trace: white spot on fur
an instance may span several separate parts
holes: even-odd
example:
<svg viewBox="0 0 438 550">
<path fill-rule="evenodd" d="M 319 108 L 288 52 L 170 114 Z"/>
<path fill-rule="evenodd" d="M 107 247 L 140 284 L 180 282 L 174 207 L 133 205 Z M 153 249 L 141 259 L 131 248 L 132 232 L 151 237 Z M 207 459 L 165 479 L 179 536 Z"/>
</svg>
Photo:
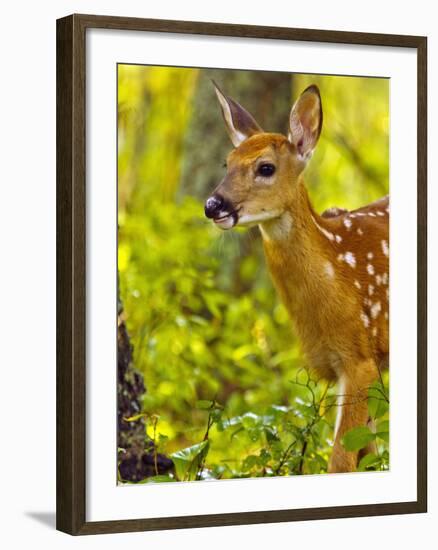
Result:
<svg viewBox="0 0 438 550">
<path fill-rule="evenodd" d="M 370 212 L 369 211 L 368 216 L 372 217 L 376 217 L 376 214 L 374 212 Z"/>
<path fill-rule="evenodd" d="M 340 243 L 342 241 L 342 237 L 339 235 L 335 235 L 335 238 L 336 242 Z"/>
<path fill-rule="evenodd" d="M 370 311 L 372 318 L 375 319 L 377 318 L 381 310 L 381 304 L 380 302 L 376 302 L 371 306 Z"/>
<path fill-rule="evenodd" d="M 344 261 L 350 265 L 351 267 L 355 268 L 356 264 L 356 260 L 355 255 L 351 252 L 346 252 L 344 255 Z"/>
<path fill-rule="evenodd" d="M 388 320 L 388 316 L 389 318 L 388 314 L 387 310 L 384 314 L 385 319 Z"/>
<path fill-rule="evenodd" d="M 367 267 L 367 272 L 371 275 L 373 275 L 375 272 L 374 268 L 372 264 L 368 264 Z"/>
<path fill-rule="evenodd" d="M 387 285 L 388 283 L 388 273 L 385 272 L 382 276 L 382 283 L 383 285 Z"/>
<path fill-rule="evenodd" d="M 373 259 L 374 256 L 372 252 L 369 252 L 367 255 L 367 259 L 371 259 L 369 260 Z"/>
<path fill-rule="evenodd" d="M 380 211 L 376 211 L 376 214 L 379 216 L 385 216 L 385 213 Z"/>
<path fill-rule="evenodd" d="M 368 316 L 363 312 L 361 312 L 360 316 L 365 328 L 368 328 L 369 326 L 370 321 Z"/>
<path fill-rule="evenodd" d="M 387 258 L 389 255 L 389 248 L 388 244 L 386 240 L 382 240 L 381 243 L 383 253 Z"/>
<path fill-rule="evenodd" d="M 324 265 L 324 270 L 326 274 L 329 278 L 334 278 L 335 274 L 335 271 L 333 266 L 331 262 L 327 261 Z"/>
<path fill-rule="evenodd" d="M 377 335 L 377 327 L 373 327 L 372 332 L 373 337 L 376 337 Z"/>
<path fill-rule="evenodd" d="M 348 229 L 350 229 L 352 225 L 352 221 L 347 217 L 345 218 L 344 218 L 343 222 L 344 226 Z"/>
<path fill-rule="evenodd" d="M 359 281 L 357 279 L 356 281 L 355 279 L 354 284 L 356 287 L 356 288 L 361 289 L 361 285 Z"/>
<path fill-rule="evenodd" d="M 364 305 L 366 306 L 370 306 L 371 304 L 371 300 L 368 298 L 366 296 L 363 300 Z"/>
<path fill-rule="evenodd" d="M 320 225 L 318 223 L 313 216 L 311 216 L 313 221 L 315 225 L 322 234 L 327 238 L 332 241 L 335 239 L 335 236 L 330 232 L 324 228 Z"/>
<path fill-rule="evenodd" d="M 358 228 L 357 231 L 358 234 L 362 236 L 363 234 L 363 230 L 360 228 Z"/>
<path fill-rule="evenodd" d="M 381 276 L 377 274 L 375 278 L 376 280 L 377 285 L 380 286 L 382 283 L 382 278 Z"/>
<path fill-rule="evenodd" d="M 339 429 L 342 417 L 343 407 L 345 395 L 346 385 L 344 378 L 341 376 L 339 380 L 339 393 L 337 397 L 337 413 L 334 432 L 334 437 L 336 438 L 337 433 Z"/>
<path fill-rule="evenodd" d="M 368 285 L 368 292 L 369 296 L 372 296 L 374 292 L 374 286 L 372 285 Z"/>
<path fill-rule="evenodd" d="M 366 213 L 361 212 L 357 212 L 356 215 L 359 216 L 366 216 Z"/>
</svg>

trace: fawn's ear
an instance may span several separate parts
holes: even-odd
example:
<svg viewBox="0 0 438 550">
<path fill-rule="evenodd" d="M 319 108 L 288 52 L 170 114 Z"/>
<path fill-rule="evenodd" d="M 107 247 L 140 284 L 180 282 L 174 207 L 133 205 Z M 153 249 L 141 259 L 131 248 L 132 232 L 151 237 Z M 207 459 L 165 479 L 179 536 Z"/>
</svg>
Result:
<svg viewBox="0 0 438 550">
<path fill-rule="evenodd" d="M 242 106 L 232 99 L 224 95 L 214 81 L 213 82 L 216 94 L 220 104 L 224 120 L 226 124 L 227 130 L 231 140 L 234 146 L 237 147 L 246 139 L 252 135 L 263 132 L 262 128 L 257 123 L 251 115 Z"/>
<path fill-rule="evenodd" d="M 322 104 L 319 90 L 316 85 L 310 85 L 300 96 L 293 106 L 290 114 L 289 127 L 290 125 L 288 138 L 290 142 L 295 145 L 299 156 L 306 162 L 311 156 L 319 138 L 321 131 L 323 119 Z"/>
</svg>

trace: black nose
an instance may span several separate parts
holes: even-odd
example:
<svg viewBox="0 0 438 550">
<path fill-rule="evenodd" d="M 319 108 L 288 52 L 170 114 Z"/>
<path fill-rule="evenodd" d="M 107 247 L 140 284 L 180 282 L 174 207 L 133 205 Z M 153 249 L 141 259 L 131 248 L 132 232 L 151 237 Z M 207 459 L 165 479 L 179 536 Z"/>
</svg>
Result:
<svg viewBox="0 0 438 550">
<path fill-rule="evenodd" d="M 206 203 L 204 208 L 206 217 L 210 218 L 214 218 L 223 208 L 224 204 L 224 200 L 221 196 L 217 195 L 213 195 L 207 199 Z"/>
</svg>

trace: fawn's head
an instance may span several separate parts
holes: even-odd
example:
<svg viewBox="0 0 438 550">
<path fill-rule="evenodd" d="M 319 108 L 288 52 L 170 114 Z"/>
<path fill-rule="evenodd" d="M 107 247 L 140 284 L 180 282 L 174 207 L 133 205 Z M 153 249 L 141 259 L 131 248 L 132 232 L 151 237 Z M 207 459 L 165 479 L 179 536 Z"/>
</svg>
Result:
<svg viewBox="0 0 438 550">
<path fill-rule="evenodd" d="M 313 85 L 307 88 L 301 95 L 292 108 L 289 119 L 289 128 L 288 137 L 280 134 L 264 132 L 251 115 L 240 105 L 232 99 L 224 95 L 215 84 L 216 91 L 228 133 L 235 148 L 227 157 L 227 173 L 205 204 L 205 214 L 223 229 L 229 229 L 237 225 L 253 225 L 280 217 L 294 198 L 299 177 L 311 156 L 318 140 L 322 125 L 322 108 L 319 89 Z"/>
</svg>

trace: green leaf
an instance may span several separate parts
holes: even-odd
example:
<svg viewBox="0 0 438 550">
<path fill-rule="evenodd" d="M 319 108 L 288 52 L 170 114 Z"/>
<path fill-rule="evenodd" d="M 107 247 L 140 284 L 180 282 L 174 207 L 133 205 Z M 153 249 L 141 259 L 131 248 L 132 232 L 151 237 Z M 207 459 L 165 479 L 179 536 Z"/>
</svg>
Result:
<svg viewBox="0 0 438 550">
<path fill-rule="evenodd" d="M 379 422 L 377 425 L 377 432 L 389 432 L 389 421 L 387 420 L 386 420 Z"/>
<path fill-rule="evenodd" d="M 246 412 L 242 417 L 242 422 L 243 426 L 247 429 L 254 427 L 259 423 L 260 419 L 260 417 L 255 414 L 251 412 Z"/>
<path fill-rule="evenodd" d="M 271 455 L 266 449 L 262 449 L 259 454 L 259 462 L 263 465 L 265 466 L 271 459 L 272 457 Z"/>
<path fill-rule="evenodd" d="M 307 418 L 307 419 L 311 418 L 313 419 L 315 415 L 315 410 L 311 402 L 305 401 L 300 397 L 296 397 L 295 400 L 295 406 L 294 406 L 296 413 L 298 416 Z"/>
<path fill-rule="evenodd" d="M 248 455 L 244 460 L 242 465 L 242 469 L 245 473 L 246 472 L 252 469 L 258 462 L 258 457 L 254 455 Z"/>
<path fill-rule="evenodd" d="M 357 470 L 360 471 L 367 471 L 367 470 L 372 468 L 376 469 L 380 464 L 380 458 L 373 453 L 367 453 L 360 461 Z"/>
<path fill-rule="evenodd" d="M 168 475 L 158 475 L 156 476 L 150 477 L 145 479 L 138 483 L 141 483 L 139 484 L 154 483 L 173 482 L 177 481 L 174 478 Z"/>
<path fill-rule="evenodd" d="M 223 411 L 220 409 L 215 408 L 215 409 L 212 410 L 210 414 L 211 414 L 211 419 L 214 423 L 218 423 L 220 422 L 222 417 Z"/>
<path fill-rule="evenodd" d="M 241 426 L 242 418 L 241 416 L 235 416 L 230 419 L 224 420 L 223 423 L 223 428 L 224 430 L 235 426 Z"/>
<path fill-rule="evenodd" d="M 377 431 L 376 436 L 381 439 L 387 443 L 389 443 L 389 432 L 378 432 Z"/>
<path fill-rule="evenodd" d="M 205 293 L 203 295 L 206 305 L 209 310 L 215 317 L 219 318 L 221 317 L 221 313 L 220 309 L 217 304 L 216 297 L 216 295 L 212 295 L 212 293 Z"/>
<path fill-rule="evenodd" d="M 246 429 L 242 426 L 241 426 L 231 434 L 230 439 L 232 439 L 239 433 L 245 430 Z"/>
<path fill-rule="evenodd" d="M 203 459 L 207 454 L 209 446 L 209 441 L 207 440 L 202 442 L 178 451 L 170 455 L 175 467 L 175 470 L 178 480 L 193 480 Z"/>
<path fill-rule="evenodd" d="M 345 434 L 341 440 L 342 444 L 347 451 L 357 451 L 365 447 L 369 443 L 375 439 L 375 434 L 370 431 L 368 427 L 362 426 L 351 429 Z"/>
<path fill-rule="evenodd" d="M 380 422 L 377 427 L 377 431 L 376 436 L 388 443 L 389 443 L 389 421 L 385 420 L 385 421 Z"/>
<path fill-rule="evenodd" d="M 271 428 L 265 427 L 264 430 L 267 442 L 270 443 L 275 441 L 279 441 L 279 438 L 275 431 Z"/>
<path fill-rule="evenodd" d="M 141 413 L 130 417 L 123 417 L 123 420 L 127 422 L 134 422 L 138 420 L 147 416 L 145 413 Z"/>
<path fill-rule="evenodd" d="M 263 429 L 260 427 L 254 427 L 256 428 L 251 428 L 247 429 L 247 434 L 251 441 L 255 442 L 259 440 L 263 432 Z"/>
<path fill-rule="evenodd" d="M 369 414 L 371 418 L 379 418 L 388 412 L 389 408 L 389 404 L 386 398 L 387 392 L 380 382 L 374 384 L 369 388 L 368 393 L 368 406 Z"/>
</svg>

